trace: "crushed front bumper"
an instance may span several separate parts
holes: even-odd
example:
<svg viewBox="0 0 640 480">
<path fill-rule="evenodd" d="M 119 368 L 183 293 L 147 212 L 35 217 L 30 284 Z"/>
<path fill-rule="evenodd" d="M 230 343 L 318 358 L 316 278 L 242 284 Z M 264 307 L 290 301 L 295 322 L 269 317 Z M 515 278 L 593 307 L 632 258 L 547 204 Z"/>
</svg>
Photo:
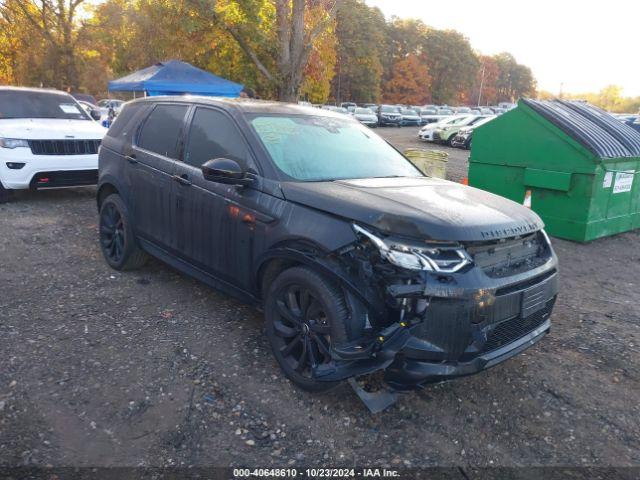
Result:
<svg viewBox="0 0 640 480">
<path fill-rule="evenodd" d="M 429 299 L 428 306 L 420 317 L 393 324 L 367 343 L 340 346 L 334 349 L 335 361 L 314 371 L 314 376 L 319 380 L 334 381 L 383 370 L 386 383 L 395 390 L 408 390 L 420 388 L 426 384 L 473 374 L 496 365 L 516 355 L 541 340 L 550 329 L 550 318 L 558 291 L 557 259 L 553 253 L 545 263 L 529 271 L 504 278 L 489 278 L 478 266 L 456 276 L 455 281 L 443 283 L 426 272 L 423 283 L 389 288 L 389 294 L 396 298 Z"/>
</svg>

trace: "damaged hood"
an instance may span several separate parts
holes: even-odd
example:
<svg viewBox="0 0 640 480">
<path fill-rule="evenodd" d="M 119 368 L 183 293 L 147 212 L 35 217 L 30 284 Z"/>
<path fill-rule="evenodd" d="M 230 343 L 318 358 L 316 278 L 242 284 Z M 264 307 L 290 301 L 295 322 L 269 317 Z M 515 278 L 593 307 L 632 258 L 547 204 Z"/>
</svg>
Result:
<svg viewBox="0 0 640 480">
<path fill-rule="evenodd" d="M 379 178 L 317 182 L 284 182 L 281 187 L 287 200 L 348 219 L 364 225 L 369 225 L 387 233 L 421 239 L 453 241 L 481 241 L 515 236 L 532 232 L 543 228 L 544 224 L 533 211 L 505 198 L 474 188 L 448 181 L 429 177 L 406 177 L 400 178 Z"/>
</svg>

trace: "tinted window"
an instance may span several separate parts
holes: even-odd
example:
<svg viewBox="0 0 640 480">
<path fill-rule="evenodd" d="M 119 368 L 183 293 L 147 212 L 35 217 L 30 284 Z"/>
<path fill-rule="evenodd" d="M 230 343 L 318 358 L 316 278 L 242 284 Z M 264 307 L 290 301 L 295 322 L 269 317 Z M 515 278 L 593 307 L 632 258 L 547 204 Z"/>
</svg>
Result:
<svg viewBox="0 0 640 480">
<path fill-rule="evenodd" d="M 19 118 L 41 118 L 64 119 L 91 120 L 87 114 L 74 98 L 67 94 L 60 94 L 41 91 L 31 91 L 5 90 L 0 92 L 0 119 Z"/>
<path fill-rule="evenodd" d="M 145 105 L 141 103 L 134 103 L 125 106 L 121 112 L 116 118 L 114 122 L 109 129 L 107 135 L 113 137 L 130 138 L 131 135 L 137 124 L 132 124 L 131 120 L 135 115 Z"/>
<path fill-rule="evenodd" d="M 198 108 L 195 112 L 191 126 L 187 147 L 185 151 L 185 162 L 195 167 L 199 167 L 208 160 L 219 158 L 228 158 L 237 161 L 242 167 L 247 168 L 249 163 L 249 153 L 244 139 L 231 119 L 224 114 L 215 110 L 204 108 Z"/>
<path fill-rule="evenodd" d="M 144 124 L 139 137 L 138 146 L 147 150 L 172 158 L 177 158 L 177 150 L 178 138 L 183 124 L 183 120 L 187 110 L 187 106 L 179 105 L 158 105 L 151 113 Z"/>
</svg>

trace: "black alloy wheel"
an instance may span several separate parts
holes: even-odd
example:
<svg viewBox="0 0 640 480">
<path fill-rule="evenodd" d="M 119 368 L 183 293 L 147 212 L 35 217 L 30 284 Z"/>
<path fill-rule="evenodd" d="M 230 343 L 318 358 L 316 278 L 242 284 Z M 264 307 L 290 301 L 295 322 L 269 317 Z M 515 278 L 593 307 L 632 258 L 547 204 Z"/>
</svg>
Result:
<svg viewBox="0 0 640 480">
<path fill-rule="evenodd" d="M 265 302 L 266 331 L 275 357 L 286 376 L 298 386 L 308 391 L 319 392 L 328 390 L 336 386 L 338 382 L 329 382 L 320 380 L 314 376 L 314 369 L 332 363 L 331 348 L 332 344 L 339 344 L 347 340 L 346 326 L 349 321 L 349 312 L 345 305 L 342 293 L 337 287 L 311 269 L 304 267 L 293 267 L 279 275 L 272 284 Z"/>
<path fill-rule="evenodd" d="M 147 255 L 138 245 L 131 224 L 126 206 L 118 194 L 111 194 L 100 205 L 99 228 L 99 235 L 100 245 L 105 259 L 110 266 L 117 270 L 134 270 L 143 266 L 147 259 Z"/>
<path fill-rule="evenodd" d="M 104 254 L 107 260 L 116 264 L 121 262 L 125 248 L 125 236 L 124 223 L 121 215 L 114 203 L 107 203 L 101 212 L 100 219 L 100 238 Z"/>
<path fill-rule="evenodd" d="M 330 347 L 330 328 L 327 316 L 319 302 L 309 290 L 299 285 L 291 285 L 280 291 L 276 299 L 277 317 L 274 321 L 274 329 L 279 341 L 280 352 L 284 360 L 299 374 L 310 379 L 312 375 L 312 369 L 331 360 Z"/>
</svg>

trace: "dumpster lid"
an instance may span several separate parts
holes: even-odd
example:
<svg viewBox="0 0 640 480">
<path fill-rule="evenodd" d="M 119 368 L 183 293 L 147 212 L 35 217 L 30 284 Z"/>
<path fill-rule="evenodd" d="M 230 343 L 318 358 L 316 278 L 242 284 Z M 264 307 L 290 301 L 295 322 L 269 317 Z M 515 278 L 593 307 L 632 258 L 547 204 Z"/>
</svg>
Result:
<svg viewBox="0 0 640 480">
<path fill-rule="evenodd" d="M 552 101 L 541 101 L 529 99 L 522 99 L 522 102 L 538 113 L 588 149 L 597 156 L 601 158 L 636 157 L 640 156 L 640 133 L 624 124 L 606 112 L 584 102 L 556 100 Z"/>
</svg>

